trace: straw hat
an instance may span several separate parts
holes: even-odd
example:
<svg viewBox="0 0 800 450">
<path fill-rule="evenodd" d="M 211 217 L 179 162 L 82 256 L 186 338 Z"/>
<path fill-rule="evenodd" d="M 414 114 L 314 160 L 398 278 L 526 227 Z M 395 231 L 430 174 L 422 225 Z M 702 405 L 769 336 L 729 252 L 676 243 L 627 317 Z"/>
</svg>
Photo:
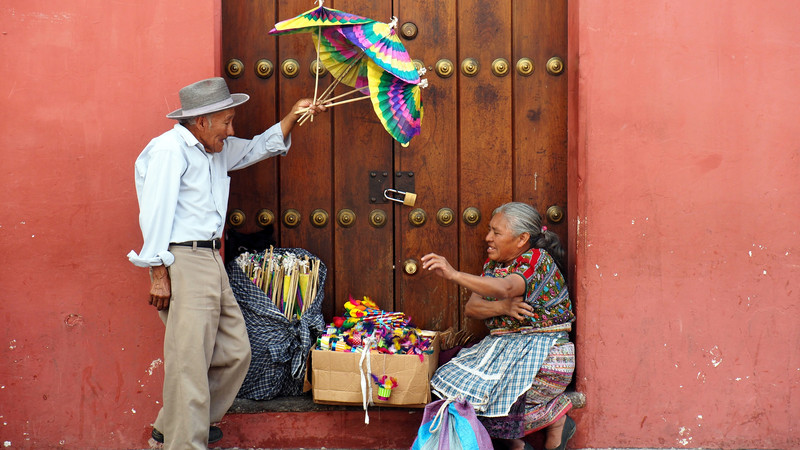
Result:
<svg viewBox="0 0 800 450">
<path fill-rule="evenodd" d="M 240 93 L 230 94 L 228 87 L 224 79 L 218 77 L 204 80 L 191 84 L 183 88 L 179 91 L 179 95 L 181 103 L 181 108 L 165 116 L 170 119 L 184 119 L 208 114 L 231 108 L 244 103 L 249 99 L 249 95 Z"/>
</svg>

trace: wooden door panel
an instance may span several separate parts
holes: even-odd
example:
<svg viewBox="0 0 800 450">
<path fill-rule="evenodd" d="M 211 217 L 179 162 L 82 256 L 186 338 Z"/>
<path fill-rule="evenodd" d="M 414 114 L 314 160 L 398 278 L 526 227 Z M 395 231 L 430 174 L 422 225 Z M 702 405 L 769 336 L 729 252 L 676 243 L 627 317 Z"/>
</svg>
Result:
<svg viewBox="0 0 800 450">
<path fill-rule="evenodd" d="M 413 139 L 407 149 L 395 143 L 395 162 L 398 171 L 414 173 L 416 200 L 415 208 L 422 209 L 427 215 L 427 222 L 419 227 L 413 225 L 407 217 L 413 208 L 395 204 L 396 218 L 395 282 L 397 287 L 395 308 L 411 315 L 416 325 L 426 329 L 443 330 L 458 323 L 460 315 L 457 286 L 431 273 L 419 272 L 408 276 L 403 270 L 403 262 L 408 259 L 419 261 L 424 254 L 435 252 L 445 256 L 454 265 L 458 264 L 458 150 L 457 118 L 458 114 L 457 77 L 442 78 L 435 74 L 435 63 L 441 59 L 456 60 L 456 1 L 405 0 L 397 3 L 395 8 L 399 28 L 409 21 L 417 26 L 417 36 L 403 42 L 412 58 L 422 61 L 428 72 L 421 77 L 428 80 L 429 86 L 421 91 L 424 111 L 421 134 Z M 441 208 L 450 208 L 454 214 L 453 222 L 445 227 L 437 222 L 436 215 Z"/>
<path fill-rule="evenodd" d="M 335 290 L 335 263 L 333 255 L 333 182 L 332 146 L 333 126 L 332 114 L 322 114 L 315 117 L 313 122 L 306 121 L 301 125 L 296 125 L 292 132 L 292 146 L 287 156 L 280 159 L 279 172 L 281 189 L 279 219 L 281 223 L 281 246 L 303 248 L 318 256 L 329 270 L 325 286 L 326 298 L 333 298 Z M 279 83 L 279 106 L 281 117 L 287 113 L 299 98 L 313 98 L 316 84 L 320 94 L 331 81 L 331 75 L 321 76 L 317 83 L 310 69 L 317 55 L 310 33 L 301 33 L 267 38 L 277 40 L 280 59 L 277 64 Z M 285 0 L 278 3 L 277 15 L 282 21 L 310 9 L 308 0 Z M 297 61 L 300 72 L 294 77 L 285 76 L 280 70 L 281 64 L 290 59 Z M 289 210 L 299 211 L 301 219 L 297 226 L 291 227 L 283 223 L 282 216 Z M 323 210 L 328 216 L 328 222 L 321 227 L 312 223 L 312 213 L 316 210 Z M 323 303 L 323 315 L 331 318 L 335 313 L 333 301 Z M 264 29 L 271 29 L 272 24 L 266 23 Z"/>
<path fill-rule="evenodd" d="M 567 47 L 567 3 L 562 0 L 538 0 L 529 2 L 515 2 L 514 7 L 515 26 L 513 30 L 514 62 L 526 57 L 533 61 L 534 72 L 528 76 L 522 76 L 514 69 L 514 199 L 531 204 L 544 216 L 549 206 L 557 205 L 567 211 L 567 128 L 567 84 L 566 69 L 559 75 L 550 74 L 546 69 L 547 61 L 552 57 L 559 57 L 566 61 Z M 563 219 L 558 224 L 546 223 L 550 230 L 558 233 L 566 245 L 567 221 Z"/>
<path fill-rule="evenodd" d="M 387 205 L 370 204 L 369 188 L 370 172 L 376 170 L 392 172 L 393 160 L 391 138 L 383 128 L 374 112 L 370 101 L 366 100 L 333 107 L 334 177 L 334 203 L 337 213 L 343 209 L 351 209 L 357 217 L 352 227 L 342 227 L 338 222 L 335 226 L 335 298 L 336 312 L 340 314 L 349 294 L 357 297 L 369 296 L 383 309 L 392 310 L 394 305 L 393 260 L 392 209 Z M 356 14 L 385 21 L 391 18 L 391 2 L 365 2 L 357 0 L 339 0 L 331 7 Z M 369 212 L 374 209 L 384 209 L 388 215 L 388 225 L 378 229 L 368 223 Z"/>
<path fill-rule="evenodd" d="M 497 206 L 512 199 L 512 119 L 511 76 L 498 77 L 492 74 L 491 67 L 493 61 L 498 58 L 510 59 L 511 53 L 511 0 L 487 2 L 482 0 L 462 0 L 459 4 L 458 21 L 459 57 L 458 61 L 460 130 L 460 176 L 459 185 L 461 209 L 477 207 L 481 214 L 481 221 L 473 226 L 460 221 L 461 233 L 459 245 L 461 251 L 459 264 L 461 270 L 474 274 L 479 273 L 486 256 L 484 239 L 492 210 Z M 460 69 L 460 64 L 467 58 L 473 58 L 478 61 L 479 69 L 473 77 L 465 76 Z M 461 328 L 467 328 L 477 333 L 483 332 L 483 323 L 466 319 Z M 471 293 L 462 289 L 462 308 Z"/>
<path fill-rule="evenodd" d="M 342 105 L 292 131 L 293 146 L 286 158 L 275 158 L 233 174 L 229 209 L 242 209 L 248 218 L 238 231 L 257 232 L 256 214 L 263 207 L 275 212 L 279 246 L 304 248 L 320 256 L 329 268 L 324 311 L 326 320 L 341 312 L 348 295 L 372 297 L 382 309 L 407 312 L 420 327 L 443 330 L 454 324 L 480 334 L 486 331 L 481 323 L 463 319 L 463 305 L 470 293 L 428 273 L 404 274 L 403 263 L 432 251 L 445 255 L 458 269 L 477 274 L 486 256 L 484 238 L 493 208 L 512 199 L 532 203 L 544 215 L 550 205 L 560 205 L 566 212 L 566 76 L 549 75 L 544 66 L 551 56 L 566 56 L 567 3 L 563 0 L 440 0 L 328 0 L 324 5 L 386 22 L 398 16 L 398 35 L 403 24 L 411 21 L 418 27 L 417 37 L 402 40 L 412 58 L 423 62 L 430 87 L 422 91 L 424 112 L 421 132 L 406 149 L 395 143 L 381 125 L 368 100 Z M 243 60 L 244 72 L 239 78 L 225 77 L 232 91 L 249 93 L 252 100 L 237 110 L 236 131 L 242 137 L 252 136 L 282 117 L 298 98 L 314 95 L 314 79 L 309 69 L 316 53 L 309 34 L 274 37 L 266 33 L 275 24 L 314 7 L 309 0 L 275 0 L 222 1 L 222 65 L 232 58 Z M 392 187 L 397 172 L 413 172 L 417 207 L 427 214 L 426 224 L 416 227 L 409 222 L 410 207 L 394 203 L 381 203 L 370 199 L 370 173 L 374 171 L 389 173 L 384 187 Z M 255 76 L 254 63 L 263 57 L 273 62 L 276 72 L 266 80 Z M 280 72 L 281 63 L 290 57 L 299 63 L 298 77 L 288 78 Z M 282 225 L 282 214 L 289 209 L 300 211 L 301 221 L 297 228 Z M 445 58 L 454 64 L 454 74 L 447 78 L 435 74 L 436 62 Z M 385 227 L 371 227 L 368 218 L 371 211 L 382 210 L 389 216 Z M 435 214 L 444 207 L 453 210 L 455 219 L 451 226 L 438 225 Z M 461 215 L 467 207 L 477 207 L 483 218 L 475 225 L 466 224 Z M 530 76 L 519 75 L 515 67 L 520 58 L 531 58 L 535 68 Z M 492 74 L 492 61 L 504 57 L 511 67 L 505 77 Z M 468 57 L 477 60 L 480 68 L 474 77 L 462 74 L 461 63 Z M 311 213 L 318 208 L 328 212 L 328 224 L 319 228 L 311 224 Z M 352 226 L 339 225 L 336 215 L 347 208 L 357 216 Z M 560 234 L 566 247 L 566 221 L 547 225 Z M 332 81 L 330 75 L 320 79 L 319 93 Z"/>
<path fill-rule="evenodd" d="M 234 127 L 237 136 L 248 138 L 260 133 L 277 121 L 276 108 L 276 81 L 274 76 L 268 79 L 256 77 L 253 68 L 257 60 L 275 55 L 276 45 L 274 38 L 268 37 L 264 28 L 264 21 L 274 16 L 275 4 L 274 0 L 259 0 L 250 2 L 222 2 L 221 18 L 223 30 L 236 30 L 236 32 L 223 32 L 221 50 L 223 71 L 229 59 L 237 59 L 243 62 L 244 69 L 242 75 L 235 79 L 223 74 L 231 92 L 243 92 L 250 95 L 250 101 L 237 108 Z M 257 225 L 256 217 L 259 210 L 264 207 L 276 212 L 278 204 L 277 162 L 274 157 L 255 165 L 231 173 L 231 188 L 229 202 L 229 213 L 234 209 L 240 209 L 245 213 L 246 222 L 236 229 L 247 234 L 262 229 Z"/>
</svg>

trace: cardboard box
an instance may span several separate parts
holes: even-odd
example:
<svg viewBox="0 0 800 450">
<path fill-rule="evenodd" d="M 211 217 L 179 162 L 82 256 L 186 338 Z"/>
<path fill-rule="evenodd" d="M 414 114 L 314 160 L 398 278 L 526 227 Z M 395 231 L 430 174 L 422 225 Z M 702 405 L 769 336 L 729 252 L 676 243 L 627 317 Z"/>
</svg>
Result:
<svg viewBox="0 0 800 450">
<path fill-rule="evenodd" d="M 371 372 L 377 376 L 388 375 L 397 379 L 398 384 L 387 401 L 378 399 L 378 386 L 372 381 L 372 398 L 375 406 L 414 407 L 422 408 L 431 401 L 430 381 L 438 365 L 439 347 L 438 335 L 432 332 L 425 332 L 433 335 L 433 354 L 424 355 L 422 362 L 418 355 L 389 355 L 373 351 L 370 355 Z M 361 377 L 360 362 L 362 353 L 339 352 L 314 349 L 311 354 L 313 399 L 315 403 L 328 404 L 362 405 Z M 366 374 L 366 359 L 363 364 Z"/>
</svg>

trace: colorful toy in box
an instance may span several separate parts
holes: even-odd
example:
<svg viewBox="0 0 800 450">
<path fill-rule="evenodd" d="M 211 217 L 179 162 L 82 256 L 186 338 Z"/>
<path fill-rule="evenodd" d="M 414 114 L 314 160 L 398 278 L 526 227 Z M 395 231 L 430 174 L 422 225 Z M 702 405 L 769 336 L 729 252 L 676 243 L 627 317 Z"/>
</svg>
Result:
<svg viewBox="0 0 800 450">
<path fill-rule="evenodd" d="M 378 392 L 378 397 L 380 400 L 387 401 L 391 395 L 392 390 L 398 386 L 398 382 L 395 378 L 384 375 L 380 378 L 373 374 L 371 374 L 374 381 L 379 387 Z"/>
<path fill-rule="evenodd" d="M 419 354 L 421 361 L 425 354 L 432 354 L 431 339 L 423 336 L 421 330 L 415 327 L 403 312 L 387 312 L 379 309 L 370 298 L 365 296 L 362 300 L 356 300 L 351 295 L 345 305 L 345 314 L 341 317 L 335 317 L 325 332 L 317 341 L 317 349 L 324 350 L 359 352 L 364 352 L 364 343 L 369 337 L 374 341 L 369 349 L 388 354 Z"/>
</svg>

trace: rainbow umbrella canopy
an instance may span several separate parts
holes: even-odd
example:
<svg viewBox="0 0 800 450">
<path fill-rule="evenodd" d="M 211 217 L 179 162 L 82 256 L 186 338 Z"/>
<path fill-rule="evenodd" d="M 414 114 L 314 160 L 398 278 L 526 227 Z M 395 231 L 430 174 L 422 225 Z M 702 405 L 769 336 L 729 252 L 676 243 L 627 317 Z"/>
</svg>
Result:
<svg viewBox="0 0 800 450">
<path fill-rule="evenodd" d="M 386 130 L 392 137 L 403 145 L 407 145 L 412 138 L 420 133 L 423 114 L 423 108 L 420 93 L 421 88 L 427 87 L 427 79 L 415 84 L 406 82 L 386 71 L 371 60 L 367 64 L 368 69 L 369 91 L 374 111 Z"/>
<path fill-rule="evenodd" d="M 337 28 L 348 40 L 361 49 L 381 68 L 407 83 L 416 84 L 420 81 L 419 74 L 408 53 L 394 30 L 397 19 L 393 18 L 390 24 L 374 21 Z"/>
<path fill-rule="evenodd" d="M 320 27 L 343 26 L 347 25 L 364 24 L 374 20 L 323 6 L 324 1 L 320 1 L 318 7 L 305 12 L 295 17 L 276 23 L 273 29 L 269 31 L 269 34 L 276 35 L 283 35 L 318 31 Z"/>
<path fill-rule="evenodd" d="M 313 42 L 319 49 L 319 60 L 326 67 L 333 77 L 346 85 L 360 89 L 368 87 L 367 72 L 367 59 L 364 51 L 346 39 L 336 27 L 327 27 L 318 34 L 312 34 Z"/>
</svg>

